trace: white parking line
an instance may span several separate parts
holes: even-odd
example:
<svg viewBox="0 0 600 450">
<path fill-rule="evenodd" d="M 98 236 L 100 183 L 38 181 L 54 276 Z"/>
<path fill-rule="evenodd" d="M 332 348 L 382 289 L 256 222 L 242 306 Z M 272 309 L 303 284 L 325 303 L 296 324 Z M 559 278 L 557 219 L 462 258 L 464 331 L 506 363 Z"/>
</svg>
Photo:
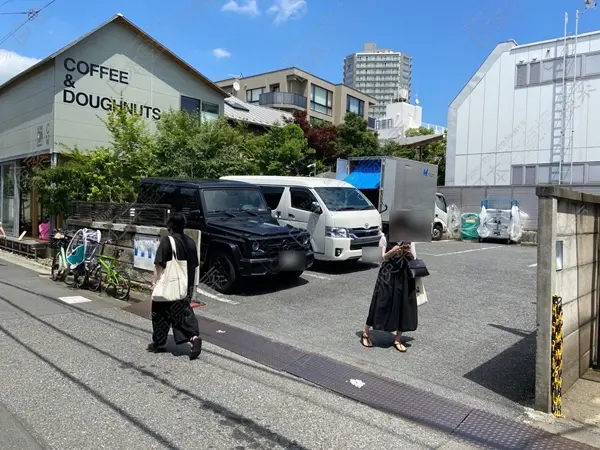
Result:
<svg viewBox="0 0 600 450">
<path fill-rule="evenodd" d="M 200 288 L 197 288 L 197 292 L 202 295 L 214 300 L 225 303 L 235 305 L 239 305 L 239 303 L 221 296 L 220 295 L 216 295 L 209 292 L 207 292 Z"/>
<path fill-rule="evenodd" d="M 537 263 L 533 264 L 532 264 L 527 267 L 537 267 Z"/>
<path fill-rule="evenodd" d="M 303 275 L 304 275 L 318 279 L 327 280 L 332 280 L 332 278 L 320 275 L 312 274 L 314 273 L 304 272 Z"/>
<path fill-rule="evenodd" d="M 419 255 L 434 256 L 445 256 L 454 255 L 472 252 L 479 251 L 494 249 L 503 248 L 505 247 L 498 246 L 496 247 L 485 247 L 479 248 L 460 251 L 447 253 L 437 254 L 431 254 L 418 252 Z"/>
</svg>

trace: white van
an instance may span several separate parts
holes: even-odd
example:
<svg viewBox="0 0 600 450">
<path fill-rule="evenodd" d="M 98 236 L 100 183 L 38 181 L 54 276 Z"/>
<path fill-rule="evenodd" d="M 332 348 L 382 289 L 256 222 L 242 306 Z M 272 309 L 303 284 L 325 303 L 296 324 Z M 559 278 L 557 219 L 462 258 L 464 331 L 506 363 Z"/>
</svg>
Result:
<svg viewBox="0 0 600 450">
<path fill-rule="evenodd" d="M 312 249 L 317 260 L 334 261 L 357 260 L 362 256 L 362 247 L 377 247 L 380 239 L 382 222 L 380 214 L 376 208 L 362 193 L 350 184 L 340 180 L 310 177 L 256 176 L 225 176 L 220 179 L 246 182 L 260 186 L 272 214 L 282 224 L 310 231 Z"/>
</svg>

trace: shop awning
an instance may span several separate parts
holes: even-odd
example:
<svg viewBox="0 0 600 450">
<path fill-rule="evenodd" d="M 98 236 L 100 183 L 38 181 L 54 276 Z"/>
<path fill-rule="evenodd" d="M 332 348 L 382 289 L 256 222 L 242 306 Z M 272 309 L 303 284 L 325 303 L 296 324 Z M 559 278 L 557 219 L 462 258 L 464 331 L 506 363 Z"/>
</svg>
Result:
<svg viewBox="0 0 600 450">
<path fill-rule="evenodd" d="M 358 189 L 374 189 L 379 188 L 381 176 L 381 160 L 365 160 L 357 163 L 353 171 L 346 177 L 344 181 L 352 185 Z"/>
</svg>

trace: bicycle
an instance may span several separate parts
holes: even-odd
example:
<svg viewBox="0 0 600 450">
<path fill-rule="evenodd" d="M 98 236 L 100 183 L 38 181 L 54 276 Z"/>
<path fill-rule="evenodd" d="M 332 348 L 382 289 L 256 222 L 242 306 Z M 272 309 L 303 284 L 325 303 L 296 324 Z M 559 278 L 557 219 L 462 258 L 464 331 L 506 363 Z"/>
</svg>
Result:
<svg viewBox="0 0 600 450">
<path fill-rule="evenodd" d="M 50 241 L 50 248 L 57 250 L 52 262 L 51 271 L 51 279 L 54 281 L 64 281 L 69 285 L 74 285 L 72 280 L 67 280 L 67 276 L 69 272 L 69 266 L 67 262 L 66 250 L 73 237 L 73 233 L 72 232 L 54 229 Z"/>
<path fill-rule="evenodd" d="M 119 300 L 125 300 L 129 297 L 130 291 L 130 276 L 126 273 L 117 269 L 117 264 L 124 250 L 115 247 L 112 257 L 104 255 L 104 251 L 106 244 L 111 245 L 115 242 L 109 240 L 102 243 L 102 250 L 96 258 L 97 262 L 86 274 L 86 280 L 89 290 L 93 292 L 101 292 L 103 285 L 107 288 L 114 287 L 113 297 Z"/>
</svg>

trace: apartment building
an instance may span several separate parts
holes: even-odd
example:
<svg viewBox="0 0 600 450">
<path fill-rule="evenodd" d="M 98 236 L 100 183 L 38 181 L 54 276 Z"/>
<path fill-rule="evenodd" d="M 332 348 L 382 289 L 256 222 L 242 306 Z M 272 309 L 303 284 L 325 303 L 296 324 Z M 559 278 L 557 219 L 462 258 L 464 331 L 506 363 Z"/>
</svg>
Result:
<svg viewBox="0 0 600 450">
<path fill-rule="evenodd" d="M 406 89 L 407 97 L 403 100 L 409 102 L 411 93 L 412 67 L 412 57 L 407 54 L 389 49 L 377 49 L 375 43 L 364 43 L 364 51 L 351 54 L 344 59 L 343 80 L 344 84 L 372 96 L 377 99 L 377 104 L 373 109 L 371 116 L 379 119 L 385 117 L 386 111 L 386 106 L 392 102 L 396 93 L 402 89 Z"/>
<path fill-rule="evenodd" d="M 274 108 L 292 113 L 296 111 L 306 111 L 311 122 L 313 123 L 322 121 L 335 124 L 342 123 L 347 112 L 353 112 L 361 116 L 368 121 L 371 116 L 371 109 L 376 105 L 376 99 L 341 83 L 332 83 L 295 67 L 291 67 L 283 69 L 240 78 L 231 78 L 214 82 L 224 91 L 250 104 Z M 239 91 L 234 89 L 234 82 L 239 83 Z M 374 127 L 374 120 L 372 119 L 369 126 Z"/>
</svg>

